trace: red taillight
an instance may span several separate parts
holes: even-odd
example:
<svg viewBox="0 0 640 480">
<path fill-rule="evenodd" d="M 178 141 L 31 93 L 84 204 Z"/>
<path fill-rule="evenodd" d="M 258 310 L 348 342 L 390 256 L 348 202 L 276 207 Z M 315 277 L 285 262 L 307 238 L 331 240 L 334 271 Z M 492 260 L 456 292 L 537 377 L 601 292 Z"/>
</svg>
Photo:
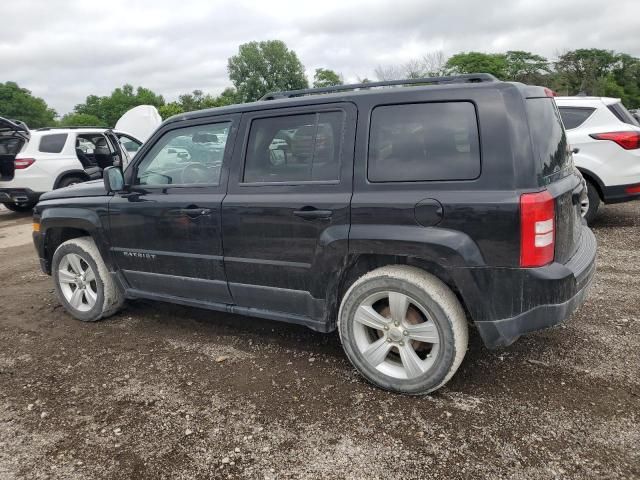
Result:
<svg viewBox="0 0 640 480">
<path fill-rule="evenodd" d="M 14 161 L 14 168 L 17 169 L 25 169 L 32 165 L 34 162 L 35 164 L 35 159 L 31 158 L 24 158 L 18 159 L 17 157 Z"/>
<path fill-rule="evenodd" d="M 624 132 L 611 132 L 595 134 L 590 134 L 591 137 L 598 140 L 608 140 L 613 141 L 619 145 L 623 148 L 627 150 L 637 149 L 640 148 L 640 132 L 634 131 L 626 131 Z"/>
<path fill-rule="evenodd" d="M 553 97 L 557 96 L 557 93 L 554 91 L 548 88 L 544 87 L 544 91 L 546 96 L 549 97 Z"/>
<path fill-rule="evenodd" d="M 547 190 L 541 192 L 522 194 L 520 200 L 521 242 L 520 267 L 538 267 L 543 266 L 553 261 L 555 244 L 555 206 L 554 199 Z"/>
</svg>

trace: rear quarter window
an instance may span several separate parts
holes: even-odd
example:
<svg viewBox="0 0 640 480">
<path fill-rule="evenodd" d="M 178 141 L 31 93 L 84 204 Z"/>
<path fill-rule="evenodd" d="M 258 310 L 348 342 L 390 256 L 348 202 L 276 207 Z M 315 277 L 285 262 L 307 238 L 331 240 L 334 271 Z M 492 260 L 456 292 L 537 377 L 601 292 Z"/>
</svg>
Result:
<svg viewBox="0 0 640 480">
<path fill-rule="evenodd" d="M 61 153 L 66 142 L 68 134 L 52 134 L 48 135 L 42 135 L 39 146 L 39 151 L 45 153 Z"/>
<path fill-rule="evenodd" d="M 572 168 L 572 158 L 569 151 L 565 132 L 558 109 L 552 97 L 541 97 L 539 98 L 527 98 L 526 103 L 526 110 L 534 153 L 540 164 L 540 174 L 543 179 L 542 184 L 546 184 L 555 179 L 570 173 Z"/>
<path fill-rule="evenodd" d="M 397 182 L 451 180 L 469 180 L 479 177 L 481 167 L 478 126 L 475 108 L 471 102 L 450 102 L 411 104 L 380 106 L 374 109 L 371 116 L 368 162 L 368 179 L 372 182 Z"/>
<path fill-rule="evenodd" d="M 591 115 L 595 109 L 587 107 L 564 107 L 560 106 L 559 110 L 563 123 L 566 129 L 573 129 L 578 127 L 584 123 Z"/>
</svg>

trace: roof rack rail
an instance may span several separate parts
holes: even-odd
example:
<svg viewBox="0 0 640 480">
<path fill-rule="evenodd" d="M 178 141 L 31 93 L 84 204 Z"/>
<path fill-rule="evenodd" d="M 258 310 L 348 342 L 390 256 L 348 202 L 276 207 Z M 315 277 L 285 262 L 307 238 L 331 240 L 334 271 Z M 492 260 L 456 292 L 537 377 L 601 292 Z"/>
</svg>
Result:
<svg viewBox="0 0 640 480">
<path fill-rule="evenodd" d="M 108 127 L 100 126 L 55 126 L 53 127 L 42 127 L 35 130 L 38 131 L 44 131 L 62 129 L 108 129 Z"/>
<path fill-rule="evenodd" d="M 464 74 L 448 76 L 430 77 L 423 78 L 362 83 L 355 84 L 339 85 L 328 87 L 294 90 L 269 93 L 260 98 L 260 101 L 267 100 L 271 100 L 309 95 L 339 92 L 344 91 L 375 88 L 382 87 L 412 85 L 439 84 L 468 83 L 478 83 L 500 81 L 494 76 L 487 73 L 475 73 L 473 74 Z"/>
</svg>

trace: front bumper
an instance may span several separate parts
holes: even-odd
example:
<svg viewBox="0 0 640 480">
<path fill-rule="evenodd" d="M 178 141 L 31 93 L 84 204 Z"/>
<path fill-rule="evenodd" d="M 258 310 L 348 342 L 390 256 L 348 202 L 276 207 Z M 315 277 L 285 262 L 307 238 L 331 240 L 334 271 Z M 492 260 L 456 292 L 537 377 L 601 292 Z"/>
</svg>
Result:
<svg viewBox="0 0 640 480">
<path fill-rule="evenodd" d="M 33 203 L 37 203 L 39 198 L 42 193 L 40 192 L 34 192 L 33 190 L 26 188 L 0 188 L 0 203 L 22 204 Z"/>
<path fill-rule="evenodd" d="M 495 319 L 489 319 L 475 322 L 483 341 L 488 348 L 493 348 L 510 345 L 523 334 L 557 325 L 567 319 L 584 302 L 596 270 L 596 239 L 590 229 L 583 227 L 580 246 L 572 258 L 564 265 L 555 263 L 548 266 L 534 269 L 520 269 L 523 276 L 519 291 L 521 298 L 517 299 L 513 297 L 514 292 L 502 291 L 500 299 L 495 299 L 494 304 L 509 303 L 512 310 L 515 304 L 527 307 L 511 316 Z M 517 281 L 512 287 L 517 287 Z M 509 282 L 497 282 L 503 284 Z"/>
</svg>

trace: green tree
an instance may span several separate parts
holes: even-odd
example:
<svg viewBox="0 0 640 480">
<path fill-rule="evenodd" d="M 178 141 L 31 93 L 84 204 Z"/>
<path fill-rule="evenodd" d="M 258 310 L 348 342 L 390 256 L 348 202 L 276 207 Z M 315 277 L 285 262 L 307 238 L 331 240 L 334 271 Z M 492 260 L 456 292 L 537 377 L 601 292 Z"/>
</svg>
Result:
<svg viewBox="0 0 640 480">
<path fill-rule="evenodd" d="M 505 79 L 515 81 L 532 84 L 539 84 L 544 83 L 550 72 L 550 67 L 549 62 L 545 57 L 525 51 L 507 51 L 504 56 L 506 62 L 504 71 Z"/>
<path fill-rule="evenodd" d="M 0 116 L 23 121 L 31 128 L 37 128 L 55 125 L 56 110 L 51 109 L 43 99 L 33 96 L 29 90 L 19 87 L 17 83 L 13 82 L 8 82 L 4 83 L 0 83 Z"/>
<path fill-rule="evenodd" d="M 74 109 L 75 113 L 92 115 L 98 118 L 105 124 L 112 127 L 123 114 L 132 108 L 139 105 L 152 105 L 158 108 L 165 104 L 164 98 L 148 89 L 141 87 L 135 89 L 131 84 L 127 84 L 120 88 L 116 88 L 109 96 L 100 97 L 95 95 L 91 95 L 87 97 L 85 103 L 77 105 Z"/>
<path fill-rule="evenodd" d="M 623 91 L 620 96 L 627 107 L 632 108 L 636 108 L 640 107 L 640 59 L 627 54 L 621 53 L 616 56 L 617 60 L 612 72 L 613 81 L 618 85 L 622 87 Z M 606 95 L 615 96 L 608 93 Z"/>
<path fill-rule="evenodd" d="M 321 88 L 344 84 L 343 81 L 340 75 L 339 75 L 334 71 L 329 69 L 319 68 L 315 70 L 313 86 L 315 88 Z"/>
<path fill-rule="evenodd" d="M 107 126 L 101 119 L 94 115 L 83 113 L 67 113 L 60 119 L 59 124 L 61 126 L 98 126 L 102 127 Z"/>
<path fill-rule="evenodd" d="M 507 76 L 507 63 L 505 54 L 492 54 L 477 52 L 463 52 L 452 56 L 447 61 L 445 65 L 448 73 L 453 74 L 486 73 L 490 73 L 500 79 L 505 79 Z"/>
<path fill-rule="evenodd" d="M 170 102 L 158 108 L 159 113 L 162 119 L 165 120 L 170 117 L 178 114 L 185 113 L 180 103 L 176 102 Z"/>
<path fill-rule="evenodd" d="M 230 79 L 236 88 L 239 100 L 244 102 L 257 100 L 266 94 L 275 91 L 308 88 L 308 83 L 303 66 L 294 51 L 288 49 L 284 42 L 277 40 L 251 42 L 240 45 L 238 54 L 228 59 L 228 71 Z"/>
<path fill-rule="evenodd" d="M 582 92 L 591 95 L 602 95 L 602 79 L 607 77 L 613 70 L 617 62 L 617 58 L 613 51 L 591 48 L 593 49 L 580 49 L 568 51 L 561 55 L 555 63 L 556 76 L 555 80 L 560 90 L 572 95 Z"/>
<path fill-rule="evenodd" d="M 217 99 L 210 94 L 206 94 L 201 90 L 194 90 L 192 93 L 180 95 L 178 103 L 179 103 L 185 112 L 199 110 L 218 106 Z"/>
<path fill-rule="evenodd" d="M 234 104 L 242 102 L 241 101 L 237 92 L 234 88 L 228 86 L 217 98 L 218 106 L 224 106 Z"/>
</svg>

